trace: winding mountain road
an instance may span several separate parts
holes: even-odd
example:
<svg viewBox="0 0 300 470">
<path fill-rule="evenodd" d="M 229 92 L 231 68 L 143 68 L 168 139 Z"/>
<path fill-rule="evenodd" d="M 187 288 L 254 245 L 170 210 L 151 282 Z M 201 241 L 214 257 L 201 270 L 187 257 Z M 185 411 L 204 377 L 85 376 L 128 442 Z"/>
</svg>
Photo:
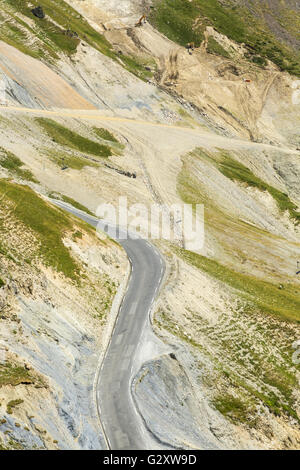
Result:
<svg viewBox="0 0 300 470">
<path fill-rule="evenodd" d="M 153 438 L 146 429 L 142 420 L 135 407 L 131 392 L 131 383 L 135 370 L 135 358 L 142 339 L 143 332 L 147 325 L 152 305 L 156 297 L 163 278 L 165 267 L 163 259 L 155 247 L 145 240 L 140 238 L 129 238 L 121 241 L 116 238 L 125 249 L 131 265 L 131 274 L 127 291 L 123 299 L 110 341 L 100 371 L 97 387 L 97 400 L 102 424 L 108 448 L 115 450 L 135 449 L 147 449 Z M 75 215 L 93 226 L 98 227 L 103 231 L 107 231 L 107 225 L 95 217 L 86 214 L 61 201 L 52 200 L 53 203 Z"/>
<path fill-rule="evenodd" d="M 117 239 L 126 251 L 131 264 L 132 269 L 127 291 L 124 297 L 101 368 L 97 388 L 97 399 L 100 417 L 107 445 L 111 450 L 136 449 L 152 449 L 161 446 L 148 431 L 134 404 L 131 389 L 132 380 L 137 370 L 144 340 L 143 333 L 149 329 L 149 314 L 161 284 L 165 269 L 164 261 L 154 246 L 142 239 L 133 239 L 121 240 Z M 147 154 L 147 171 L 151 171 L 151 177 L 158 194 L 166 193 L 164 203 L 176 201 L 176 178 L 182 166 L 180 156 L 197 147 L 221 148 L 240 151 L 249 149 L 265 151 L 278 149 L 282 153 L 298 155 L 298 151 L 287 148 L 218 135 L 200 127 L 192 128 L 156 122 L 144 121 L 116 115 L 103 115 L 95 111 L 89 112 L 85 110 L 48 110 L 24 108 L 13 106 L 0 106 L 0 115 L 9 113 L 10 116 L 27 114 L 36 116 L 68 118 L 103 123 L 120 124 L 119 131 L 126 127 L 126 135 L 130 134 L 133 141 L 135 134 L 139 135 L 138 145 L 142 142 L 141 148 L 144 148 L 143 140 L 151 144 L 150 149 Z M 105 232 L 105 224 L 94 217 L 84 213 L 65 203 L 51 200 L 52 202 L 94 226 L 99 225 Z M 161 175 L 172 173 L 173 181 L 169 188 L 166 187 L 167 179 Z M 175 157 L 166 148 L 165 144 L 172 141 Z M 151 140 L 158 143 L 152 146 Z M 81 190 L 87 189 L 86 184 Z"/>
</svg>

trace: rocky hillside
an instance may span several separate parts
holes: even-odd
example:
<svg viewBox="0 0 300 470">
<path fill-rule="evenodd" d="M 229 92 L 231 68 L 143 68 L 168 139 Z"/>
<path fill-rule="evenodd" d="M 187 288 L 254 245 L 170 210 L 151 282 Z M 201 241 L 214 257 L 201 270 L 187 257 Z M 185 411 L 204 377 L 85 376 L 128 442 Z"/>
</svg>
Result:
<svg viewBox="0 0 300 470">
<path fill-rule="evenodd" d="M 101 345 L 104 340 L 104 329 L 116 291 L 120 282 L 124 255 L 116 245 L 108 240 L 99 241 L 92 229 L 55 208 L 26 186 L 16 184 L 6 179 L 0 180 L 1 207 L 1 223 L 0 268 L 1 285 L 0 294 L 1 325 L 0 360 L 1 448 L 93 448 L 102 446 L 102 438 L 98 431 L 98 420 L 93 395 L 93 382 Z M 14 160 L 11 154 L 5 159 Z"/>
<path fill-rule="evenodd" d="M 235 0 L 232 4 L 234 8 L 245 7 L 251 15 L 259 20 L 263 24 L 265 29 L 270 31 L 278 41 L 282 42 L 291 49 L 299 52 L 300 43 L 299 30 L 299 16 L 300 8 L 299 3 L 295 0 L 286 0 L 282 2 L 278 0 L 270 1 L 271 0 L 257 2 L 252 0 Z"/>
<path fill-rule="evenodd" d="M 201 253 L 192 253 L 174 243 L 157 242 L 168 264 L 164 287 L 154 315 L 154 330 L 173 353 L 148 360 L 132 383 L 135 402 L 153 434 L 169 446 L 185 448 L 300 448 L 299 413 L 299 366 L 293 362 L 293 344 L 299 337 L 299 276 L 295 275 L 300 254 L 299 225 L 299 187 L 300 107 L 293 98 L 299 78 L 299 7 L 296 1 L 208 0 L 155 0 L 151 1 L 57 0 L 24 1 L 0 0 L 0 78 L 5 85 L 7 106 L 0 107 L 0 405 L 0 435 L 2 448 L 102 448 L 104 444 L 94 404 L 92 386 L 112 318 L 110 311 L 114 295 L 126 277 L 127 259 L 119 247 L 109 239 L 99 240 L 92 229 L 53 206 L 49 198 L 59 199 L 94 214 L 100 202 L 117 203 L 119 196 L 127 195 L 129 203 L 205 203 L 205 244 Z M 40 5 L 44 15 L 33 15 L 32 9 Z M 147 23 L 136 26 L 141 15 L 147 14 Z M 187 51 L 187 42 L 195 42 L 194 50 Z"/>
<path fill-rule="evenodd" d="M 278 1 L 230 0 L 194 0 L 190 2 L 183 0 L 154 0 L 151 10 L 150 19 L 155 26 L 173 40 L 182 45 L 194 40 L 196 46 L 200 46 L 204 38 L 206 28 L 210 26 L 220 33 L 239 44 L 245 44 L 245 56 L 251 61 L 260 65 L 266 65 L 266 60 L 270 60 L 282 69 L 294 74 L 300 75 L 299 62 L 299 30 L 300 12 L 298 3 L 294 0 L 282 2 Z M 210 47 L 220 54 L 221 48 L 211 41 Z"/>
</svg>

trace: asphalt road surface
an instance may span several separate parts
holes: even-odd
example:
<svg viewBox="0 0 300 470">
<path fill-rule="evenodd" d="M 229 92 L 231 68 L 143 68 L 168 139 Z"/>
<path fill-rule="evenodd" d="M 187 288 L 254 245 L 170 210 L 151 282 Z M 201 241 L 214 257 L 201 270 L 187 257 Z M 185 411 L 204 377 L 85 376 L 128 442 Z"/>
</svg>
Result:
<svg viewBox="0 0 300 470">
<path fill-rule="evenodd" d="M 127 291 L 123 299 L 108 348 L 105 355 L 100 372 L 97 388 L 97 397 L 101 420 L 107 443 L 110 449 L 117 450 L 131 449 L 131 450 L 151 448 L 151 437 L 145 427 L 141 418 L 137 412 L 131 396 L 131 383 L 133 378 L 135 354 L 140 345 L 142 334 L 147 325 L 150 310 L 158 292 L 165 270 L 165 265 L 161 256 L 154 246 L 147 241 L 139 238 L 130 238 L 118 241 L 126 251 L 131 264 L 131 274 Z M 60 201 L 52 200 L 52 202 L 94 226 L 100 225 L 101 230 L 107 231 L 107 224 Z"/>
</svg>

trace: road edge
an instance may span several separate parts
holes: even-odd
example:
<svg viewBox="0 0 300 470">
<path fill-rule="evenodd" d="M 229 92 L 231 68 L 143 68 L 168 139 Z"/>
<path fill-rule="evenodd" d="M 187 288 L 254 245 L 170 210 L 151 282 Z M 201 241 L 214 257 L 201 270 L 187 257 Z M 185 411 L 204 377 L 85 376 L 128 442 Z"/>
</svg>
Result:
<svg viewBox="0 0 300 470">
<path fill-rule="evenodd" d="M 114 297 L 110 311 L 109 318 L 105 327 L 103 335 L 104 339 L 98 361 L 94 377 L 93 385 L 92 389 L 93 401 L 100 426 L 107 449 L 111 448 L 101 417 L 101 410 L 97 392 L 97 388 L 99 381 L 101 371 L 111 340 L 113 333 L 125 295 L 127 291 L 132 271 L 132 266 L 126 251 L 122 245 L 117 242 L 121 249 L 125 252 L 127 260 L 127 266 L 124 278 L 119 286 L 116 294 Z M 51 203 L 64 210 L 69 207 L 86 216 L 88 216 L 98 222 L 100 219 L 74 207 L 70 204 L 60 200 L 51 198 L 43 195 L 43 197 Z"/>
<path fill-rule="evenodd" d="M 97 390 L 102 369 L 110 344 L 123 301 L 127 291 L 132 271 L 132 265 L 131 260 L 127 253 L 126 249 L 116 241 L 126 254 L 127 260 L 127 267 L 125 276 L 120 285 L 114 298 L 110 312 L 109 318 L 105 327 L 104 334 L 104 339 L 97 365 L 94 377 L 93 386 L 93 400 L 100 426 L 107 449 L 112 449 L 105 430 L 105 426 L 101 418 L 101 409 Z M 163 264 L 163 272 L 154 298 L 147 315 L 150 329 L 160 342 L 162 340 L 156 333 L 154 329 L 153 318 L 156 307 L 159 301 L 160 294 L 167 282 L 168 274 L 168 264 L 165 257 L 156 245 L 148 241 L 148 243 L 157 254 L 159 254 Z M 143 422 L 145 427 L 157 442 L 161 441 L 151 431 L 148 427 L 137 405 L 132 388 L 136 375 L 132 375 L 129 390 L 135 408 Z M 51 202 L 62 209 L 69 207 L 86 216 L 90 217 L 96 221 L 100 219 L 95 216 L 92 216 L 81 210 L 76 209 L 72 205 L 59 200 L 45 197 Z"/>
<path fill-rule="evenodd" d="M 98 397 L 97 391 L 97 387 L 99 383 L 100 375 L 101 371 L 111 340 L 113 333 L 119 314 L 123 301 L 125 295 L 127 291 L 128 285 L 131 277 L 132 267 L 127 255 L 126 250 L 124 250 L 126 254 L 128 262 L 126 271 L 125 276 L 119 287 L 117 292 L 114 298 L 110 312 L 109 318 L 105 328 L 104 337 L 105 338 L 98 362 L 94 378 L 93 387 L 93 391 L 94 403 L 96 407 L 97 414 L 107 448 L 111 449 L 108 437 L 107 437 L 104 425 L 101 418 L 101 409 Z"/>
</svg>

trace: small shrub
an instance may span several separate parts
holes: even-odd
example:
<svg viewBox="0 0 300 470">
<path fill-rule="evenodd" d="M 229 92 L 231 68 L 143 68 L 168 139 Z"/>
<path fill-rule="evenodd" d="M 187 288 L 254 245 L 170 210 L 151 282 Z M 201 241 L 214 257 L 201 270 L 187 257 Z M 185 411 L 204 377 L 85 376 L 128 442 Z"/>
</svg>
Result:
<svg viewBox="0 0 300 470">
<path fill-rule="evenodd" d="M 20 399 L 15 399 L 17 400 L 12 400 L 7 403 L 7 412 L 8 414 L 12 414 L 13 413 L 13 409 L 18 406 L 24 402 L 24 400 Z"/>
<path fill-rule="evenodd" d="M 30 384 L 34 383 L 34 379 L 30 374 L 28 370 L 23 367 L 9 363 L 0 364 L 0 387 L 8 385 L 16 386 L 20 384 Z"/>
<path fill-rule="evenodd" d="M 24 180 L 33 182 L 37 182 L 30 170 L 25 170 L 21 168 L 25 165 L 17 156 L 10 152 L 0 147 L 0 166 L 8 170 L 11 174 Z"/>
</svg>

